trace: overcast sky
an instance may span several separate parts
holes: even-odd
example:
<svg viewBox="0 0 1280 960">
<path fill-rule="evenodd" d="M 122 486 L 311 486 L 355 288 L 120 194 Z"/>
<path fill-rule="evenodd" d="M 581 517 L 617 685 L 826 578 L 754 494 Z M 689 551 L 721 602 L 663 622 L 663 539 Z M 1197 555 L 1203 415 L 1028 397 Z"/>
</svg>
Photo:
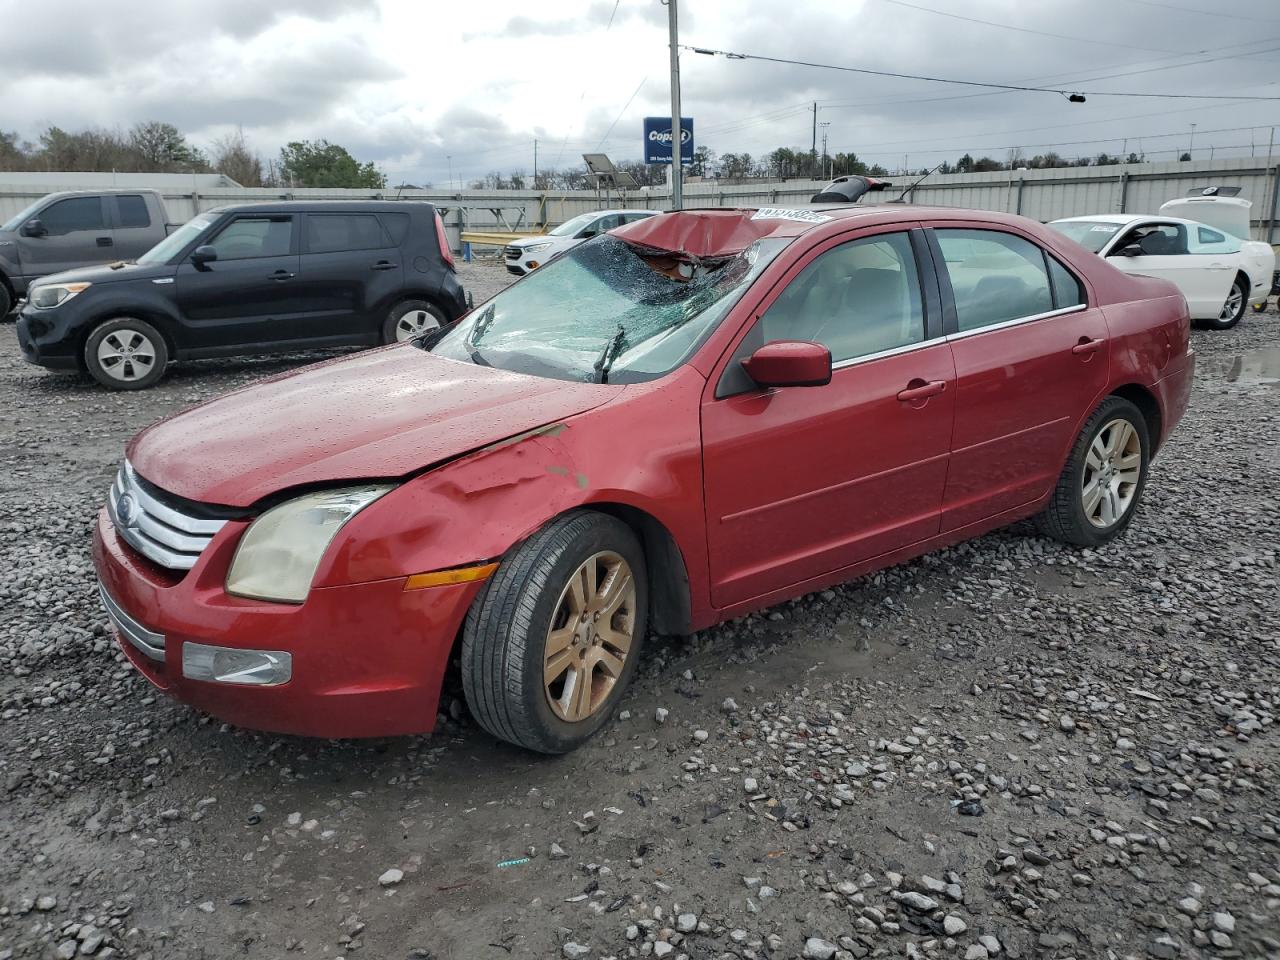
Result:
<svg viewBox="0 0 1280 960">
<path fill-rule="evenodd" d="M 269 158 L 288 140 L 326 138 L 379 165 L 392 181 L 444 184 L 495 170 L 531 169 L 536 137 L 541 166 L 577 164 L 583 151 L 605 151 L 615 159 L 640 159 L 642 117 L 669 112 L 667 9 L 657 0 L 555 0 L 538 4 L 501 0 L 125 0 L 0 0 L 0 61 L 7 75 L 0 126 L 32 138 L 47 126 L 115 128 L 150 119 L 172 121 L 200 146 L 239 126 L 254 149 Z M 1216 0 L 1178 0 L 847 0 L 680 0 L 682 42 L 738 52 L 960 79 L 1093 90 L 1280 97 L 1280 5 L 1270 0 Z M 1010 147 L 1072 155 L 1141 150 L 1152 160 L 1177 159 L 1196 123 L 1195 157 L 1266 154 L 1270 125 L 1280 125 L 1280 100 L 1251 102 L 1090 96 L 1083 105 L 1046 93 L 1008 93 L 685 53 L 682 57 L 684 113 L 695 118 L 697 142 L 718 151 L 760 154 L 780 145 L 809 146 L 814 99 L 834 152 L 852 150 L 870 162 L 921 167 L 970 152 L 1005 159 Z"/>
</svg>

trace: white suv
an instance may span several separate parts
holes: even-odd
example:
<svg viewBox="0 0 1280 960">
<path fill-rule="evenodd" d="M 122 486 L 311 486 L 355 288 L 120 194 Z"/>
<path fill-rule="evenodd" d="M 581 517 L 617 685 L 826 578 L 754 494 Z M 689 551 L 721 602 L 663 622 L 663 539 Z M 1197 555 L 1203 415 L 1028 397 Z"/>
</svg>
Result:
<svg viewBox="0 0 1280 960">
<path fill-rule="evenodd" d="M 655 215 L 660 211 L 636 209 L 614 209 L 583 214 L 569 220 L 545 234 L 515 241 L 504 248 L 504 258 L 508 271 L 518 276 L 523 276 L 588 239 L 623 225 Z"/>
</svg>

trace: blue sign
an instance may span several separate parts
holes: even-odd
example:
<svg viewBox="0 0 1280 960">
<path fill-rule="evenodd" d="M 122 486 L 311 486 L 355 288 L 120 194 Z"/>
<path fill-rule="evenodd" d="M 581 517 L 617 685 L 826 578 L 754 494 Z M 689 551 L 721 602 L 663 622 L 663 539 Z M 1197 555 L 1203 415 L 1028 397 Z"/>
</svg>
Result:
<svg viewBox="0 0 1280 960">
<path fill-rule="evenodd" d="M 671 117 L 646 117 L 643 122 L 645 163 L 654 164 L 670 164 L 672 159 Z M 681 117 L 681 139 L 680 156 L 682 165 L 692 163 L 694 149 L 693 118 Z"/>
</svg>

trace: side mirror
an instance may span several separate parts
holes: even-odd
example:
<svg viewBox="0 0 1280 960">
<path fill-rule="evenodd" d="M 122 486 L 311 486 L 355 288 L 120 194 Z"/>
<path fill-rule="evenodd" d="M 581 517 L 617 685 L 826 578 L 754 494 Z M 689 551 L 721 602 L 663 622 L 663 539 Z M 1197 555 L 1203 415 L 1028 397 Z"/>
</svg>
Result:
<svg viewBox="0 0 1280 960">
<path fill-rule="evenodd" d="M 590 239 L 597 235 L 597 231 L 594 229 L 585 229 L 578 234 L 578 239 Z"/>
<path fill-rule="evenodd" d="M 1115 256 L 1117 255 L 1126 257 L 1143 256 L 1144 252 L 1141 247 L 1140 243 L 1132 243 L 1116 251 L 1111 255 Z"/>
<path fill-rule="evenodd" d="M 774 341 L 759 348 L 749 357 L 741 361 L 743 368 L 756 384 L 764 388 L 777 387 L 823 386 L 830 382 L 832 375 L 832 363 L 830 351 L 823 345 L 806 341 Z"/>
<path fill-rule="evenodd" d="M 32 218 L 24 223 L 19 230 L 21 236 L 32 238 L 39 238 L 48 235 L 48 230 L 38 218 Z"/>
<path fill-rule="evenodd" d="M 193 265 L 199 269 L 203 269 L 205 265 L 218 259 L 217 249 L 211 245 L 200 245 L 190 254 L 190 259 Z"/>
</svg>

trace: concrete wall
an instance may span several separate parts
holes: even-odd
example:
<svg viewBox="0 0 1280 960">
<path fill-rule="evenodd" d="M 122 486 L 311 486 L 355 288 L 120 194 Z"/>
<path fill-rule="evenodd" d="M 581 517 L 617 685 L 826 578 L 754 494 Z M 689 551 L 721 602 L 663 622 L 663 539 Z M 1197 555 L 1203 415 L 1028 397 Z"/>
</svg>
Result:
<svg viewBox="0 0 1280 960">
<path fill-rule="evenodd" d="M 914 203 L 1012 212 L 1043 221 L 1062 217 L 1102 213 L 1155 213 L 1163 201 L 1185 195 L 1190 188 L 1205 185 L 1240 186 L 1244 197 L 1251 200 L 1254 237 L 1280 243 L 1280 231 L 1272 227 L 1280 169 L 1280 150 L 1269 165 L 1265 158 L 1238 158 L 1218 160 L 929 176 L 912 194 Z M 665 189 L 597 195 L 594 191 L 547 192 L 527 191 L 363 190 L 257 188 L 207 188 L 157 182 L 174 222 L 182 222 L 199 212 L 223 205 L 284 199 L 423 199 L 441 206 L 455 248 L 460 229 L 532 229 L 542 223 L 557 224 L 576 215 L 606 206 L 665 209 L 669 203 Z M 716 182 L 686 184 L 686 207 L 804 204 L 826 181 L 751 181 L 735 184 Z M 84 189 L 74 183 L 14 184 L 0 171 L 0 221 L 6 220 L 33 200 L 58 189 Z M 893 177 L 893 184 L 904 186 L 916 178 Z"/>
</svg>

